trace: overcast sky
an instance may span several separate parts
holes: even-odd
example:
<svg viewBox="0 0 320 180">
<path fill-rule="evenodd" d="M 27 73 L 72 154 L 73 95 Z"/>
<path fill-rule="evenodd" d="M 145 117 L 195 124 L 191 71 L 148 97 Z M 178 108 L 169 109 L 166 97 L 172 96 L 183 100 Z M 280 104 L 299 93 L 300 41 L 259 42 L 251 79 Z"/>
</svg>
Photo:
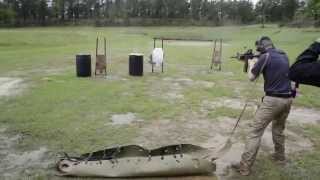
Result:
<svg viewBox="0 0 320 180">
<path fill-rule="evenodd" d="M 257 0 L 250 0 L 254 2 L 254 4 L 259 1 Z"/>
</svg>

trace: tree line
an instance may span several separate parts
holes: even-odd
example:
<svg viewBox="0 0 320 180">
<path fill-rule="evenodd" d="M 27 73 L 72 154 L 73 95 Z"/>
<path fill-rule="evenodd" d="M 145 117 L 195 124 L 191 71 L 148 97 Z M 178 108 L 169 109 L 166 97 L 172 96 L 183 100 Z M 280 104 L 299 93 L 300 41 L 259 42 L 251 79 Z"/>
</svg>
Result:
<svg viewBox="0 0 320 180">
<path fill-rule="evenodd" d="M 306 18 L 320 25 L 320 0 L 298 1 L 300 0 L 260 0 L 255 6 L 250 0 L 0 0 L 0 26 L 58 25 L 73 24 L 94 24 L 98 26 L 113 25 L 208 25 L 241 24 L 276 22 L 295 22 L 297 19 L 304 23 Z"/>
</svg>

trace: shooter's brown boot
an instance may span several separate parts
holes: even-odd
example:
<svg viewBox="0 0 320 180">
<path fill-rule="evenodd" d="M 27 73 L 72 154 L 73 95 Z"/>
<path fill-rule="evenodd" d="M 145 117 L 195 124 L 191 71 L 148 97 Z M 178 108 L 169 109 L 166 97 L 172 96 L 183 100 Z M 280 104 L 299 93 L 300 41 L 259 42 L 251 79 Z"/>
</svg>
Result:
<svg viewBox="0 0 320 180">
<path fill-rule="evenodd" d="M 272 153 L 271 159 L 275 162 L 280 165 L 285 165 L 286 163 L 286 159 L 284 155 L 279 155 L 275 153 L 273 155 Z"/>
<path fill-rule="evenodd" d="M 241 162 L 240 163 L 234 164 L 231 165 L 231 167 L 241 174 L 243 176 L 249 176 L 251 172 L 250 169 L 245 163 Z"/>
</svg>

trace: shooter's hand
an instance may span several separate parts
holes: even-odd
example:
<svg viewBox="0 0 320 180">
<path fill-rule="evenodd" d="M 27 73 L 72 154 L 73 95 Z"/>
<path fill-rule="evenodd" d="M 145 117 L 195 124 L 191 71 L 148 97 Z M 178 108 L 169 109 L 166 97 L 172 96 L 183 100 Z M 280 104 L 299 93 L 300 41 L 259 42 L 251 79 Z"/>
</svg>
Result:
<svg viewBox="0 0 320 180">
<path fill-rule="evenodd" d="M 255 65 L 258 61 L 258 58 L 254 58 L 249 60 L 248 61 L 248 78 L 252 81 L 256 79 L 255 75 L 252 73 L 252 70 Z"/>
</svg>

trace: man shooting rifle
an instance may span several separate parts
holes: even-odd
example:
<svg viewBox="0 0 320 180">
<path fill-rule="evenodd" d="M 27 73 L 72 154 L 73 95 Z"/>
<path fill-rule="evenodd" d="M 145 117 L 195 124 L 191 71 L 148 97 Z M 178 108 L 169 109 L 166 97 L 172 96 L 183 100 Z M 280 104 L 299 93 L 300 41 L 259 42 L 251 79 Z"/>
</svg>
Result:
<svg viewBox="0 0 320 180">
<path fill-rule="evenodd" d="M 261 138 L 267 126 L 272 122 L 272 132 L 274 147 L 274 151 L 273 159 L 281 162 L 285 161 L 285 138 L 283 133 L 285 128 L 286 121 L 291 107 L 292 101 L 291 82 L 288 75 L 289 73 L 289 61 L 287 55 L 282 51 L 275 48 L 270 38 L 268 37 L 263 37 L 256 42 L 257 51 L 261 53 L 256 63 L 253 61 L 249 60 L 249 77 L 251 81 L 255 81 L 262 72 L 264 79 L 264 87 L 265 95 L 251 125 L 244 151 L 240 163 L 231 166 L 236 169 L 240 174 L 245 176 L 249 175 L 256 158 L 260 145 Z"/>
</svg>

